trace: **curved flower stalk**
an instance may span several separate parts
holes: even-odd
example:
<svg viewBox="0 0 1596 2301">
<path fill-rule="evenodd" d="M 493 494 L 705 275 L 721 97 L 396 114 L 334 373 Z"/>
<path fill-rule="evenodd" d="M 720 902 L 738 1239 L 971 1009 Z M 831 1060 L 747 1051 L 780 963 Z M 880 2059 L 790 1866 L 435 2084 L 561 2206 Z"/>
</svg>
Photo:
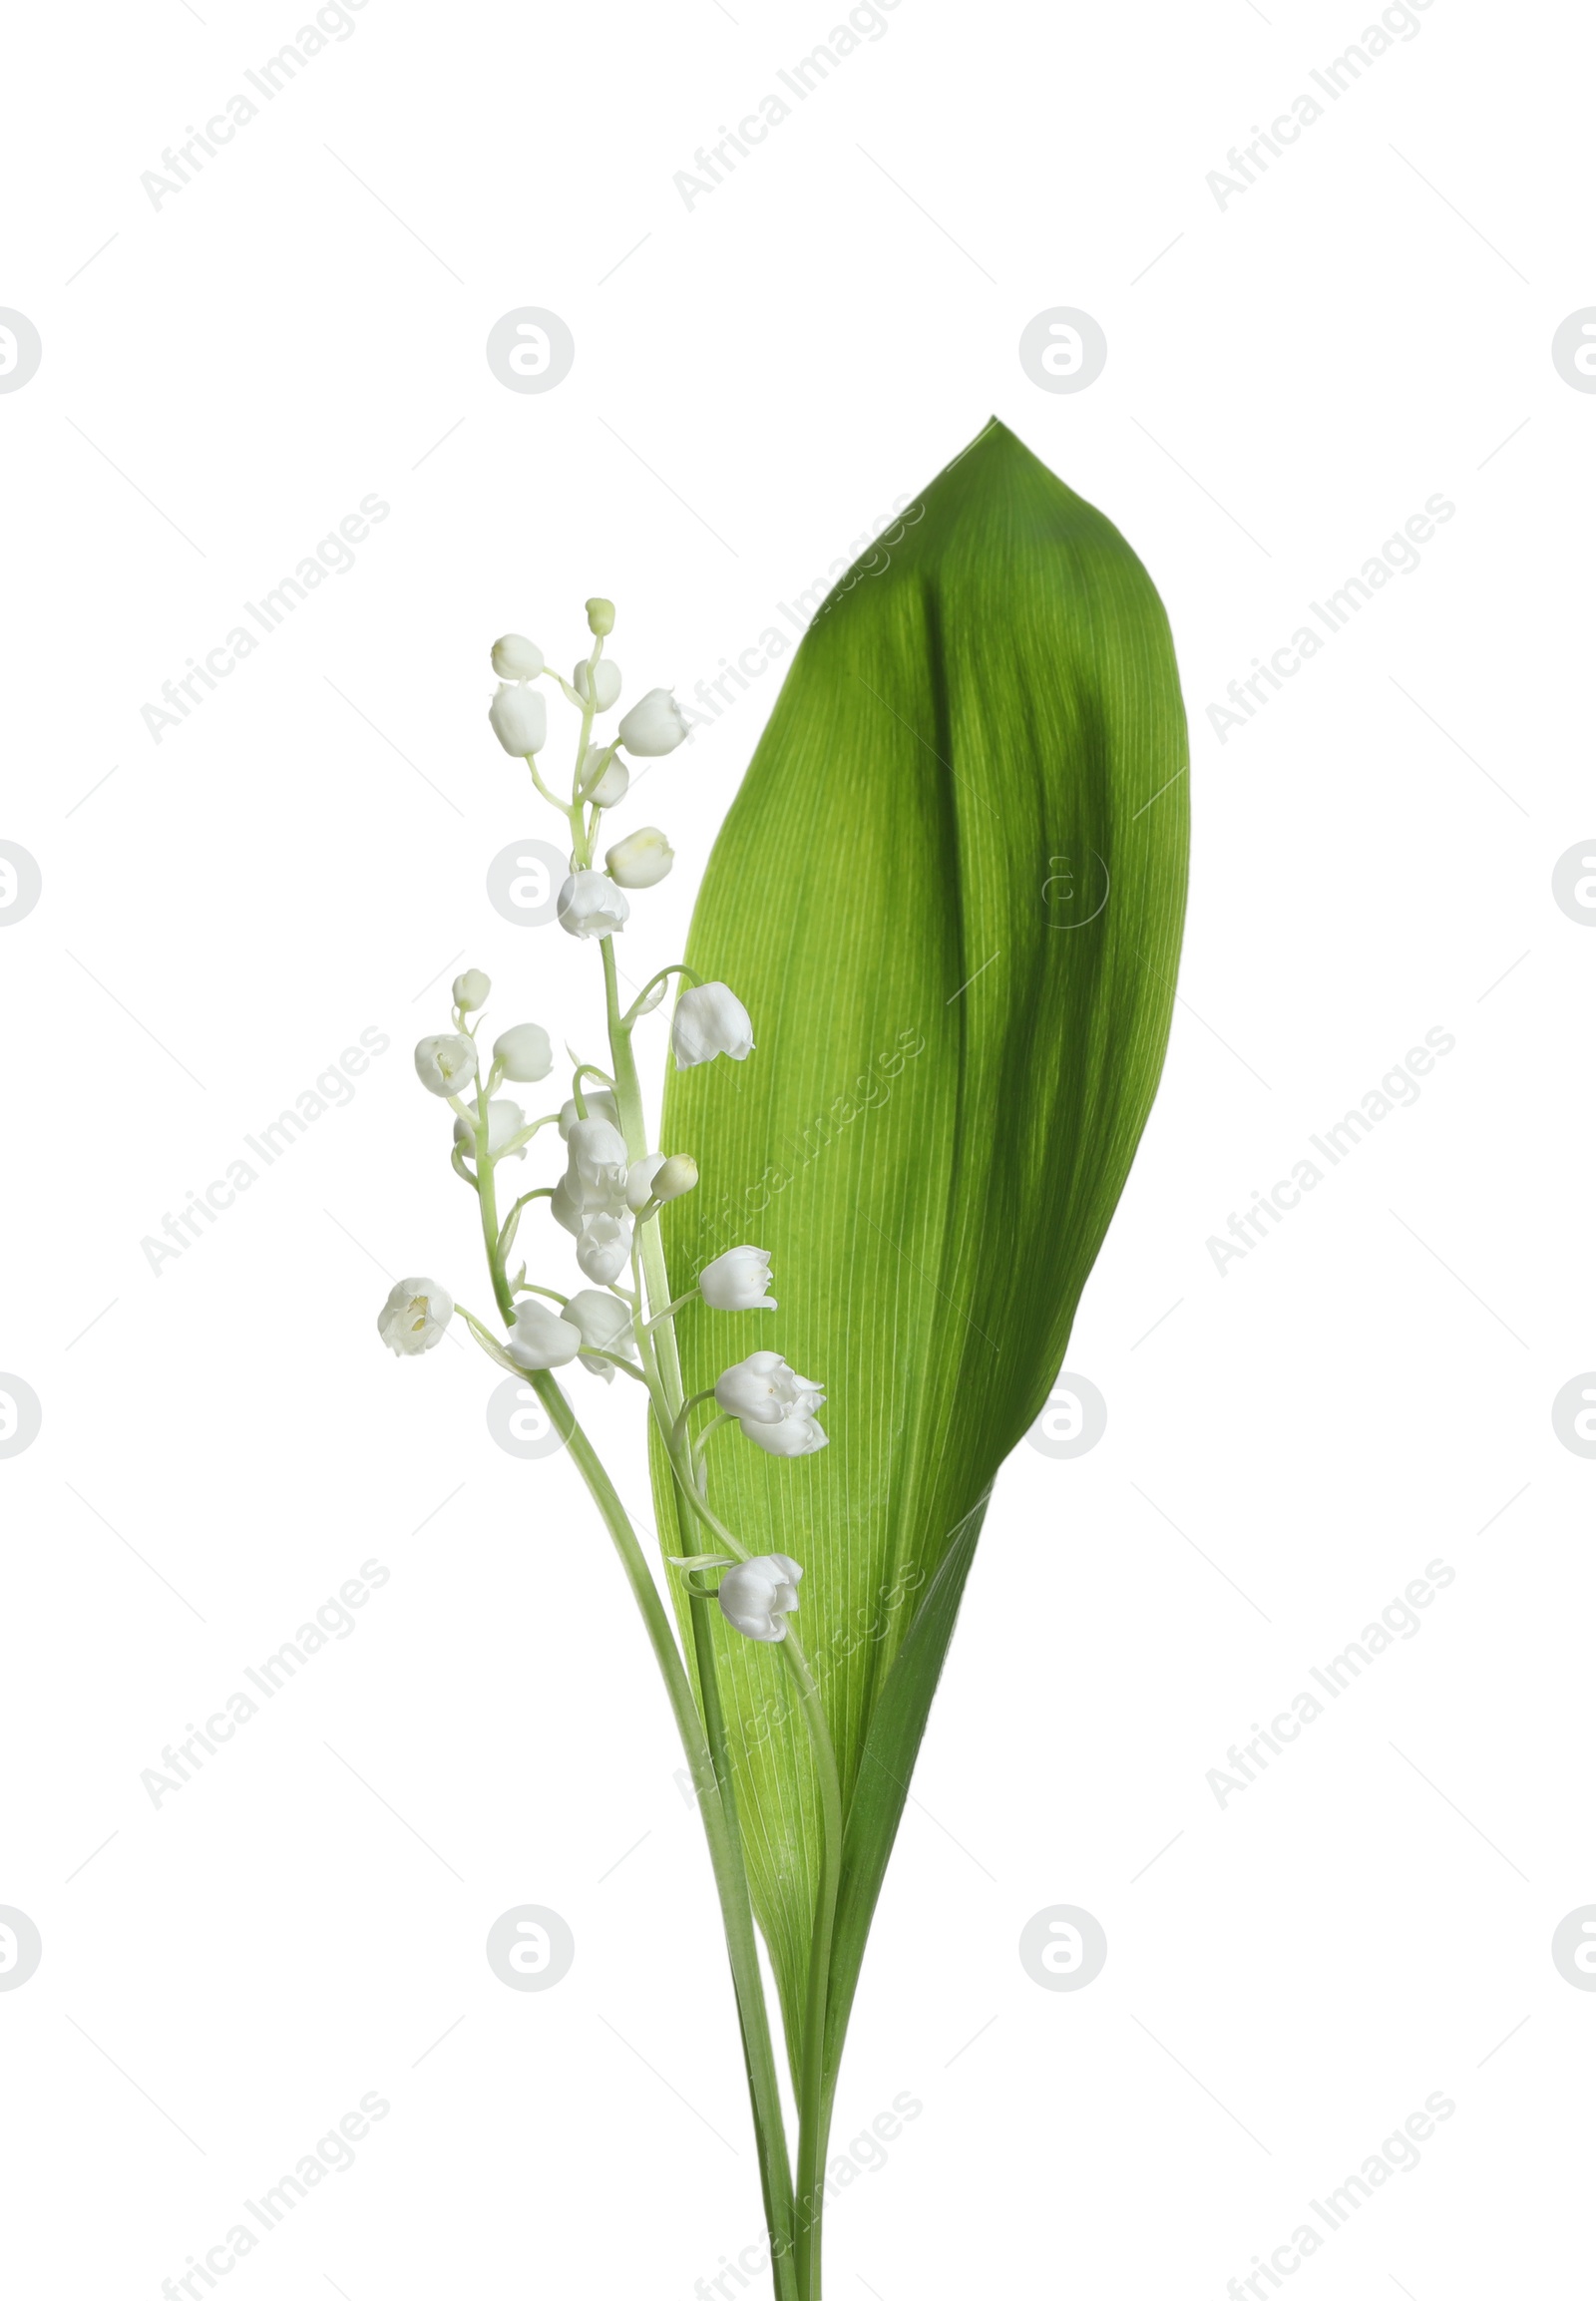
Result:
<svg viewBox="0 0 1596 2301">
<path fill-rule="evenodd" d="M 714 1257 L 685 1292 L 672 1296 L 657 1216 L 699 1185 L 698 1163 L 688 1150 L 649 1145 L 632 1033 L 677 982 L 669 1045 L 678 1068 L 750 1058 L 755 1026 L 736 992 L 677 963 L 659 970 L 623 1012 L 612 939 L 631 925 L 629 896 L 659 884 L 675 860 L 665 833 L 648 825 L 614 841 L 600 863 L 594 853 L 600 820 L 625 797 L 631 756 L 663 758 L 685 740 L 686 724 L 667 689 L 645 692 L 606 742 L 595 724 L 620 700 L 620 671 L 602 652 L 615 613 L 607 600 L 588 601 L 592 649 L 568 682 L 548 668 L 540 646 L 513 632 L 494 643 L 491 728 L 508 754 L 524 758 L 535 792 L 564 818 L 571 862 L 556 905 L 561 928 L 599 950 L 610 1069 L 578 1062 L 564 1106 L 533 1117 L 500 1087 L 537 1085 L 555 1070 L 550 1031 L 540 1021 L 514 1021 L 481 1047 L 492 982 L 476 967 L 454 979 L 449 1027 L 423 1037 L 414 1051 L 419 1082 L 454 1113 L 448 1152 L 454 1171 L 477 1195 L 494 1314 L 480 1317 L 426 1277 L 401 1280 L 377 1320 L 382 1339 L 398 1355 L 423 1355 L 457 1314 L 494 1364 L 526 1374 L 561 1431 L 606 1527 L 644 1621 L 698 1794 L 724 1922 L 756 2129 L 777 2301 L 817 2301 L 812 2213 L 795 2194 L 723 1723 L 710 1608 L 747 1639 L 778 1648 L 808 1729 L 825 1815 L 826 1855 L 813 1918 L 816 1988 L 794 2064 L 813 2051 L 813 2102 L 819 2101 L 829 1947 L 841 1874 L 843 1821 L 836 1765 L 822 1704 L 795 1627 L 803 1562 L 744 1542 L 711 1506 L 706 1439 L 731 1422 L 766 1453 L 796 1458 L 824 1447 L 823 1390 L 767 1348 L 731 1364 L 714 1388 L 684 1396 L 675 1322 L 778 1308 L 770 1296 L 771 1254 L 747 1243 Z M 636 1535 L 557 1376 L 578 1367 L 611 1384 L 618 1373 L 641 1385 L 673 1482 L 673 1508 L 659 1528 L 665 1557 L 689 1590 L 690 1656 L 681 1647 Z M 544 679 L 552 680 L 576 713 L 569 797 L 553 790 L 539 757 L 550 745 Z M 558 1143 L 565 1165 L 500 1211 L 500 1170 Z M 570 1251 L 587 1285 L 565 1293 L 541 1259 Z M 522 1217 L 544 1200 L 553 1223 L 529 1252 Z M 694 1417 L 711 1404 L 719 1410 L 693 1434 Z"/>
</svg>

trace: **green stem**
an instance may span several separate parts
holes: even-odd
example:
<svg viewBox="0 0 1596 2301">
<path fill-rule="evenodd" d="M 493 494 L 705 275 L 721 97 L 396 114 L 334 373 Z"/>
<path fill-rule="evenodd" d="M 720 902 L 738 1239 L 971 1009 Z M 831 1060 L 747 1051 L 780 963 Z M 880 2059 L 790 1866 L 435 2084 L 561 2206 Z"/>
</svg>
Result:
<svg viewBox="0 0 1596 2301">
<path fill-rule="evenodd" d="M 715 1396 L 715 1390 L 711 1387 L 695 1392 L 686 1398 L 669 1428 L 666 1441 L 673 1446 L 686 1436 L 688 1417 L 694 1405 L 707 1402 Z"/>
<path fill-rule="evenodd" d="M 772 2270 L 777 2301 L 800 2301 L 789 2158 L 744 1869 L 733 1810 L 721 1789 L 712 1737 L 698 1712 L 666 1612 L 622 1504 L 553 1373 L 540 1371 L 530 1378 L 585 1480 L 608 1532 L 638 1606 L 665 1685 L 699 1804 L 721 1907 L 753 2113 L 772 2254 Z"/>
<path fill-rule="evenodd" d="M 814 1755 L 822 1808 L 822 1872 L 817 1891 L 811 1941 L 798 2092 L 799 2139 L 795 2201 L 799 2301 L 820 2301 L 822 2212 L 830 2101 L 825 2068 L 826 2017 L 832 1943 L 841 1874 L 843 1815 L 835 1754 L 819 1691 L 790 1622 L 780 1650 L 796 1685 Z"/>
<path fill-rule="evenodd" d="M 796 1686 L 818 1776 L 822 1823 L 822 1867 L 813 1919 L 798 2081 L 799 2146 L 795 2198 L 798 2301 L 820 2301 L 821 2255 L 820 2239 L 826 2150 L 832 2109 L 832 2090 L 825 2064 L 825 2040 L 831 1952 L 840 1882 L 844 1822 L 835 1754 L 819 1691 L 790 1622 L 781 1652 Z M 691 1481 L 691 1449 L 678 1444 L 669 1450 L 680 1496 L 719 1541 L 741 1558 L 748 1555 Z"/>
<path fill-rule="evenodd" d="M 720 1411 L 700 1432 L 691 1449 L 691 1459 L 695 1475 L 694 1483 L 701 1485 L 704 1477 L 704 1457 L 708 1441 L 719 1428 L 735 1421 L 736 1417 Z"/>
<path fill-rule="evenodd" d="M 664 983 L 672 974 L 679 974 L 695 985 L 701 984 L 702 978 L 684 964 L 677 963 L 658 970 L 643 986 L 621 1020 L 621 1027 L 628 1032 L 634 1023 L 642 1015 L 644 1002 L 656 985 Z"/>
<path fill-rule="evenodd" d="M 681 1295 L 669 1301 L 647 1321 L 649 1330 L 668 1321 L 674 1313 L 696 1297 L 699 1291 L 696 1285 Z M 674 1342 L 672 1338 L 672 1355 L 674 1356 Z M 650 1289 L 650 1301 L 655 1298 Z"/>
<path fill-rule="evenodd" d="M 791 2170 L 767 2007 L 753 1939 L 753 1923 L 712 1635 L 709 1601 L 693 1597 L 688 1606 L 699 1698 L 735 1884 L 722 1892 L 722 1907 L 737 1996 L 767 2221 L 772 2237 L 772 2276 L 778 2301 L 800 2301 L 796 2270 Z M 646 1133 L 641 1094 L 628 1032 L 621 1023 L 612 938 L 600 942 L 617 1114 L 630 1158 L 646 1154 Z M 654 1405 L 666 1433 L 683 1407 L 683 1387 L 673 1329 L 668 1320 L 645 1340 L 658 1387 Z M 658 1224 L 641 1225 L 639 1252 L 646 1302 L 662 1309 L 669 1301 L 669 1285 Z M 679 1498 L 676 1507 L 678 1540 L 686 1538 Z"/>
</svg>

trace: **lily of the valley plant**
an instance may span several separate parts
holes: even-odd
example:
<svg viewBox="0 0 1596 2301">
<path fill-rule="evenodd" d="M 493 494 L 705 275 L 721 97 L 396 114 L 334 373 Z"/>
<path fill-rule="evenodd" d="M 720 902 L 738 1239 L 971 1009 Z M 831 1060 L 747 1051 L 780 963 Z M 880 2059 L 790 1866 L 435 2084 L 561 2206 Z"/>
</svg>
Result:
<svg viewBox="0 0 1596 2301">
<path fill-rule="evenodd" d="M 400 1281 L 377 1322 L 396 1353 L 426 1353 L 459 1316 L 494 1363 L 530 1380 L 587 1484 L 642 1617 L 696 1789 L 721 1907 L 753 2112 L 776 2301 L 819 2301 L 828 2139 L 842 2045 L 877 1898 L 995 1474 L 1043 1403 L 1155 1092 L 1169 1023 L 1186 884 L 1185 728 L 1167 625 L 1152 584 L 1122 537 L 994 422 L 835 590 L 806 636 L 705 875 L 685 961 L 663 966 L 623 1005 L 614 943 L 674 861 L 665 833 L 647 826 L 608 840 L 635 762 L 673 752 L 688 730 L 669 692 L 653 688 L 621 714 L 609 601 L 587 602 L 592 648 L 567 681 L 515 633 L 495 643 L 491 730 L 568 827 L 559 926 L 598 947 L 607 1030 L 607 1063 L 583 1061 L 527 1108 L 556 1065 L 547 1024 L 514 1020 L 488 1039 L 489 980 L 475 968 L 456 978 L 448 1025 L 416 1046 L 419 1082 L 454 1114 L 448 1156 L 477 1201 L 494 1311 L 478 1316 L 425 1276 Z M 656 1573 L 567 1394 L 582 1376 L 636 1383 L 646 1401 L 662 1567 Z M 660 1137 L 651 1142 L 636 1049 L 675 984 Z M 754 1928 L 768 1947 L 798 2117 L 789 2139 Z M 549 685 L 572 709 L 570 768 L 550 765 Z M 573 1257 L 582 1285 L 550 1281 Z"/>
</svg>

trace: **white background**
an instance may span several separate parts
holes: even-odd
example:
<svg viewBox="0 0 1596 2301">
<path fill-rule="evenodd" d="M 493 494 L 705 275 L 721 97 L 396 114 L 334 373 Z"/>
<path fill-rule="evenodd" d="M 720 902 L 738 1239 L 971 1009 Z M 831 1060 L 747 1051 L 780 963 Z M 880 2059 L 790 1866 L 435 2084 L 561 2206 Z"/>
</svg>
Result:
<svg viewBox="0 0 1596 2301">
<path fill-rule="evenodd" d="M 908 2089 L 924 2112 L 831 2210 L 829 2291 L 903 2301 L 970 2292 L 1221 2296 L 1437 2090 L 1456 2113 L 1299 2273 L 1309 2294 L 1441 2301 L 1547 2288 L 1587 2252 L 1592 1999 L 1553 1969 L 1552 1927 L 1596 1894 L 1588 1765 L 1592 1465 L 1556 1440 L 1550 1400 L 1589 1364 L 1589 983 L 1596 941 L 1552 902 L 1553 864 L 1593 830 L 1585 717 L 1592 401 L 1554 371 L 1552 331 L 1591 300 L 1586 25 L 1570 10 L 1436 0 L 1261 179 L 1221 207 L 1204 179 L 1366 27 L 1350 3 L 1048 11 L 911 0 L 690 210 L 671 179 L 833 27 L 819 4 L 437 11 L 380 0 L 159 208 L 139 181 L 298 29 L 288 6 L 162 3 L 26 15 L 12 27 L 3 301 L 40 329 L 41 370 L 1 404 L 9 837 L 39 860 L 43 900 L 0 938 L 9 1042 L 1 1364 L 39 1393 L 44 1428 L 4 1480 L 4 1901 L 38 1923 L 44 1963 L 1 2007 L 7 2282 L 21 2294 L 151 2299 L 371 2090 L 391 2113 L 235 2274 L 243 2297 L 692 2293 L 759 2230 L 755 2169 L 707 1864 L 642 1642 L 569 1464 L 512 1461 L 485 1431 L 491 1370 L 464 1347 L 397 1364 L 373 1332 L 391 1275 L 423 1270 L 481 1302 L 472 1217 L 407 1054 L 468 959 L 499 978 L 498 1020 L 529 1013 L 597 1045 L 593 955 L 489 910 L 487 860 L 538 825 L 485 724 L 488 642 L 513 626 L 574 660 L 588 592 L 612 594 L 628 691 L 713 675 L 998 413 L 1132 540 L 1169 605 L 1193 724 L 1191 921 L 1165 1084 L 1070 1349 L 1109 1402 L 1103 1442 L 1071 1462 L 1023 1447 L 1002 1474 L 879 1918 L 843 2078 L 841 2142 Z M 633 978 L 677 954 L 702 861 L 776 692 L 779 665 L 655 773 L 624 822 L 663 822 L 681 859 L 625 938 Z M 158 1811 L 139 1777 L 370 1557 L 391 1579 L 304 1675 Z M 1204 1777 L 1434 1558 L 1456 1579 L 1332 1712 L 1222 1810 Z M 392 508 L 339 575 L 157 745 L 140 712 L 370 493 Z M 393 1045 L 291 1151 L 158 1277 L 140 1245 L 370 1025 Z M 1221 744 L 1206 711 L 1437 492 L 1456 515 L 1284 691 Z M 1295 1212 L 1221 1276 L 1206 1243 L 1437 1025 L 1456 1048 Z M 529 1900 L 567 1916 L 578 1959 L 555 1991 L 511 1993 L 482 1954 L 491 1920 Z M 1078 1995 L 1038 1990 L 1015 1953 L 1022 1923 L 1054 1902 L 1098 1915 L 1109 1963 Z M 549 394 L 507 391 L 483 356 L 490 325 L 523 304 L 567 320 L 577 362 Z M 1080 394 L 1043 392 L 1019 367 L 1020 328 L 1060 304 L 1101 322 L 1107 370 Z M 631 1404 L 578 1376 L 627 1495 L 647 1495 Z"/>
</svg>

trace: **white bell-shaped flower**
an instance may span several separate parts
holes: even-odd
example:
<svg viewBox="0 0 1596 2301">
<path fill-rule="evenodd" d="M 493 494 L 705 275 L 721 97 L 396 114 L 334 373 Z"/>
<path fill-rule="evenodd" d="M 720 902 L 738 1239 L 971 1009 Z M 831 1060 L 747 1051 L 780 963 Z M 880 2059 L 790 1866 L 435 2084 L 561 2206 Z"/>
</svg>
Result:
<svg viewBox="0 0 1596 2301">
<path fill-rule="evenodd" d="M 797 1610 L 799 1602 L 797 1586 L 804 1569 L 789 1556 L 777 1553 L 759 1556 L 733 1566 L 723 1577 L 717 1594 L 721 1611 L 729 1622 L 746 1637 L 761 1643 L 779 1643 L 787 1636 L 786 1616 Z"/>
<path fill-rule="evenodd" d="M 627 1172 L 625 1187 L 625 1203 L 632 1212 L 640 1212 L 653 1194 L 654 1178 L 666 1163 L 663 1154 L 652 1153 L 632 1162 Z"/>
<path fill-rule="evenodd" d="M 699 1275 L 699 1288 L 703 1301 L 711 1308 L 724 1311 L 778 1308 L 768 1296 L 771 1257 L 769 1252 L 745 1244 L 725 1251 L 706 1265 Z"/>
<path fill-rule="evenodd" d="M 550 1305 L 536 1298 L 524 1298 L 516 1305 L 515 1324 L 505 1345 L 508 1355 L 518 1364 L 530 1370 L 545 1370 L 569 1363 L 581 1350 L 584 1339 L 580 1327 L 558 1314 Z"/>
<path fill-rule="evenodd" d="M 565 881 L 557 901 L 558 922 L 567 932 L 580 939 L 601 939 L 622 928 L 629 914 L 629 906 L 623 893 L 604 873 L 590 869 L 576 871 Z"/>
<path fill-rule="evenodd" d="M 583 1095 L 589 1117 L 602 1117 L 618 1129 L 620 1123 L 617 1102 L 611 1089 L 585 1085 Z M 581 1115 L 577 1101 L 574 1097 L 565 1102 L 560 1113 L 559 1130 L 562 1139 L 568 1141 L 573 1127 L 578 1123 Z"/>
<path fill-rule="evenodd" d="M 630 1260 L 633 1229 L 631 1216 L 598 1213 L 585 1216 L 577 1243 L 577 1260 L 581 1271 L 597 1286 L 607 1286 L 619 1277 Z"/>
<path fill-rule="evenodd" d="M 826 1397 L 822 1386 L 798 1374 L 779 1352 L 767 1349 L 756 1351 L 726 1370 L 715 1384 L 714 1397 L 721 1410 L 745 1422 L 774 1425 L 792 1417 L 812 1417 Z"/>
<path fill-rule="evenodd" d="M 590 1210 L 619 1213 L 626 1206 L 627 1160 L 625 1141 L 617 1128 L 601 1117 L 576 1121 L 568 1138 L 568 1176 L 581 1205 Z"/>
<path fill-rule="evenodd" d="M 419 1276 L 401 1279 L 389 1294 L 377 1321 L 380 1338 L 398 1355 L 419 1355 L 432 1348 L 443 1337 L 454 1314 L 453 1298 L 428 1278 Z"/>
<path fill-rule="evenodd" d="M 574 1184 L 569 1171 L 554 1186 L 549 1204 L 552 1218 L 574 1237 L 580 1237 L 586 1213 L 582 1203 L 580 1182 Z"/>
<path fill-rule="evenodd" d="M 786 1457 L 795 1457 L 809 1454 L 824 1448 L 829 1442 L 827 1433 L 818 1421 L 807 1415 L 791 1415 L 776 1423 L 744 1421 L 738 1425 L 748 1439 L 769 1454 Z"/>
<path fill-rule="evenodd" d="M 679 996 L 672 1021 L 672 1048 L 678 1070 L 711 1060 L 720 1053 L 741 1061 L 753 1050 L 752 1023 L 746 1009 L 727 985 L 718 981 L 685 987 Z"/>
<path fill-rule="evenodd" d="M 489 1134 L 489 1155 L 496 1158 L 505 1154 L 508 1145 L 526 1126 L 525 1114 L 520 1105 L 507 1098 L 494 1098 L 488 1104 Z M 477 1148 L 476 1129 L 473 1121 L 457 1115 L 453 1131 L 454 1139 L 466 1160 L 475 1162 Z M 528 1146 L 522 1143 L 513 1155 L 524 1159 Z"/>
<path fill-rule="evenodd" d="M 477 1074 L 477 1051 L 472 1039 L 459 1032 L 426 1036 L 415 1046 L 414 1059 L 417 1075 L 428 1091 L 441 1097 L 462 1094 Z"/>
<path fill-rule="evenodd" d="M 579 1359 L 585 1368 L 612 1382 L 615 1368 L 605 1358 L 592 1353 L 602 1352 L 634 1359 L 637 1354 L 629 1308 L 612 1293 L 590 1288 L 573 1295 L 562 1316 L 580 1328 L 586 1346 Z"/>
</svg>

